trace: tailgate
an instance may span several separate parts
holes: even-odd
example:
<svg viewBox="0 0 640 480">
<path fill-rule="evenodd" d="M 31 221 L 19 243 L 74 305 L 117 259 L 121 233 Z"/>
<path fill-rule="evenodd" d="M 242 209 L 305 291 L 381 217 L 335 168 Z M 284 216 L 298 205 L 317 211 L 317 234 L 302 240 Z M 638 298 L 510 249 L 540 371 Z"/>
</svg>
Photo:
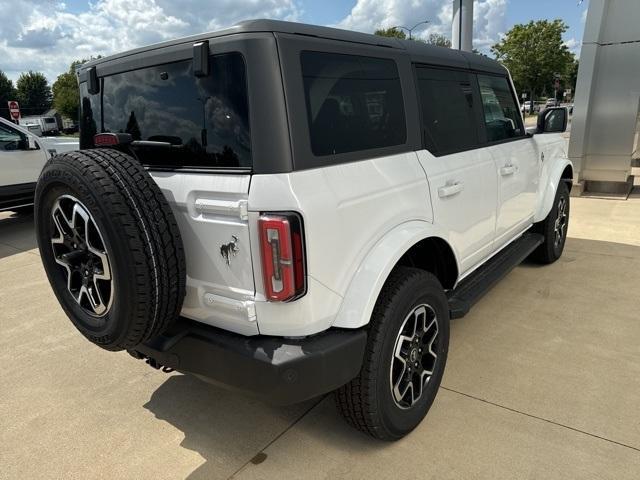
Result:
<svg viewBox="0 0 640 480">
<path fill-rule="evenodd" d="M 235 332 L 247 335 L 258 334 L 253 298 L 255 289 L 251 256 L 247 208 L 248 195 L 251 176 L 247 174 L 230 174 L 158 172 L 150 172 L 172 207 L 179 226 L 184 244 L 187 268 L 187 291 L 182 312 L 183 316 Z"/>
</svg>

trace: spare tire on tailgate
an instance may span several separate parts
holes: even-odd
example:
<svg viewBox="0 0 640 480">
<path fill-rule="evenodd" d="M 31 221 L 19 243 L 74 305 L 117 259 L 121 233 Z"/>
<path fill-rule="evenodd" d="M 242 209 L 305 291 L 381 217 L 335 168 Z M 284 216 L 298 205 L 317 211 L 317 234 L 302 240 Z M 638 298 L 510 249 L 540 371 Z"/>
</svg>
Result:
<svg viewBox="0 0 640 480">
<path fill-rule="evenodd" d="M 163 332 L 179 314 L 185 294 L 186 270 L 183 245 L 176 220 L 166 199 L 153 179 L 134 158 L 117 150 L 97 149 L 60 154 L 50 159 L 43 169 L 36 188 L 36 233 L 41 256 L 49 281 L 60 304 L 77 329 L 94 344 L 109 350 L 129 349 Z"/>
</svg>

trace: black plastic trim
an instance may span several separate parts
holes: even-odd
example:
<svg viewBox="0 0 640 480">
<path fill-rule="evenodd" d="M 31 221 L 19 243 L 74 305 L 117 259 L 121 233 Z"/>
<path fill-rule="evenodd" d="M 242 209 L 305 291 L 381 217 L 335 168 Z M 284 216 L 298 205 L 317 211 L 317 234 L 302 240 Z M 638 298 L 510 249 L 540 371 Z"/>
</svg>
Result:
<svg viewBox="0 0 640 480">
<path fill-rule="evenodd" d="M 34 199 L 36 183 L 23 183 L 25 184 L 20 184 L 5 186 L 0 186 L 0 211 L 9 209 L 16 207 L 30 205 L 34 203 Z"/>
<path fill-rule="evenodd" d="M 209 75 L 209 42 L 206 40 L 200 42 L 194 43 L 193 48 L 193 74 L 197 77 L 204 77 Z"/>
<path fill-rule="evenodd" d="M 98 80 L 96 68 L 95 66 L 89 68 L 87 72 L 88 80 L 88 93 L 93 95 L 100 93 L 100 84 Z"/>
<path fill-rule="evenodd" d="M 88 62 L 77 69 L 80 83 L 87 82 L 90 70 L 95 69 L 99 82 L 106 76 L 128 71 L 193 58 L 193 44 L 209 41 L 209 55 L 234 51 L 242 53 L 246 63 L 253 165 L 253 174 L 287 173 L 292 171 L 360 161 L 390 155 L 422 150 L 422 138 L 416 86 L 411 74 L 411 63 L 440 68 L 450 68 L 491 75 L 507 75 L 507 70 L 497 62 L 478 55 L 407 41 L 336 29 L 289 22 L 265 20 L 251 20 L 218 32 L 205 33 L 136 49 Z M 303 49 L 387 58 L 396 60 L 401 80 L 406 114 L 407 142 L 398 146 L 336 155 L 331 158 L 314 156 L 308 147 L 309 139 L 306 112 L 298 112 L 304 109 L 304 94 L 297 84 L 302 82 L 298 53 Z M 198 169 L 199 172 L 219 173 L 219 170 Z"/>
<path fill-rule="evenodd" d="M 264 336 L 248 337 L 223 330 L 181 317 L 168 332 L 144 344 L 139 345 L 131 352 L 136 358 L 145 357 L 152 360 L 154 364 L 196 375 L 208 381 L 255 395 L 273 404 L 284 405 L 300 402 L 332 391 L 353 379 L 361 369 L 367 337 L 366 330 L 331 329 L 316 335 L 298 339 Z"/>
<path fill-rule="evenodd" d="M 542 235 L 534 233 L 527 233 L 507 246 L 469 276 L 460 282 L 458 286 L 447 293 L 451 319 L 460 318 L 467 314 L 472 306 L 501 279 L 530 255 L 545 240 Z"/>
</svg>

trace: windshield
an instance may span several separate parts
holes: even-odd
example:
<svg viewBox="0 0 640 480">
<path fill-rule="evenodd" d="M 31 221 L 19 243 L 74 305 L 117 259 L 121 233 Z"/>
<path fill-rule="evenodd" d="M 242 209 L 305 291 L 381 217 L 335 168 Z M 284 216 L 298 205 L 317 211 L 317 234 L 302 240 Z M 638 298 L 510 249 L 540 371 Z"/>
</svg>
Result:
<svg viewBox="0 0 640 480">
<path fill-rule="evenodd" d="M 197 77 L 192 74 L 192 59 L 112 75 L 101 79 L 101 94 L 89 95 L 85 84 L 81 85 L 82 104 L 81 127 L 81 148 L 92 148 L 94 134 L 100 132 L 129 133 L 134 141 L 134 152 L 142 163 L 149 166 L 170 167 L 196 167 L 243 168 L 251 167 L 251 151 L 245 66 L 242 56 L 237 52 L 210 57 L 210 76 Z"/>
</svg>

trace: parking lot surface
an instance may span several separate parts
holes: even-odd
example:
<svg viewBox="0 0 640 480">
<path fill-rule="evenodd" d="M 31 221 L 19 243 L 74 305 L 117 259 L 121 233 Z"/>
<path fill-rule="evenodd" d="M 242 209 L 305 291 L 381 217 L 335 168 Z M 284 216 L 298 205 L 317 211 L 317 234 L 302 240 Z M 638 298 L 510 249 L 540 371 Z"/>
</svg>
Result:
<svg viewBox="0 0 640 480">
<path fill-rule="evenodd" d="M 164 374 L 123 353 L 107 353 L 83 339 L 63 314 L 51 291 L 38 256 L 31 217 L 0 214 L 0 478 L 138 478 L 263 478 L 551 478 L 640 479 L 640 303 L 637 290 L 640 283 L 640 194 L 626 201 L 573 198 L 569 234 L 564 256 L 555 264 L 544 267 L 526 263 L 514 270 L 462 319 L 453 321 L 448 365 L 439 395 L 425 421 L 408 437 L 396 443 L 377 442 L 347 427 L 336 414 L 331 396 L 279 409 L 178 373 Z"/>
</svg>

